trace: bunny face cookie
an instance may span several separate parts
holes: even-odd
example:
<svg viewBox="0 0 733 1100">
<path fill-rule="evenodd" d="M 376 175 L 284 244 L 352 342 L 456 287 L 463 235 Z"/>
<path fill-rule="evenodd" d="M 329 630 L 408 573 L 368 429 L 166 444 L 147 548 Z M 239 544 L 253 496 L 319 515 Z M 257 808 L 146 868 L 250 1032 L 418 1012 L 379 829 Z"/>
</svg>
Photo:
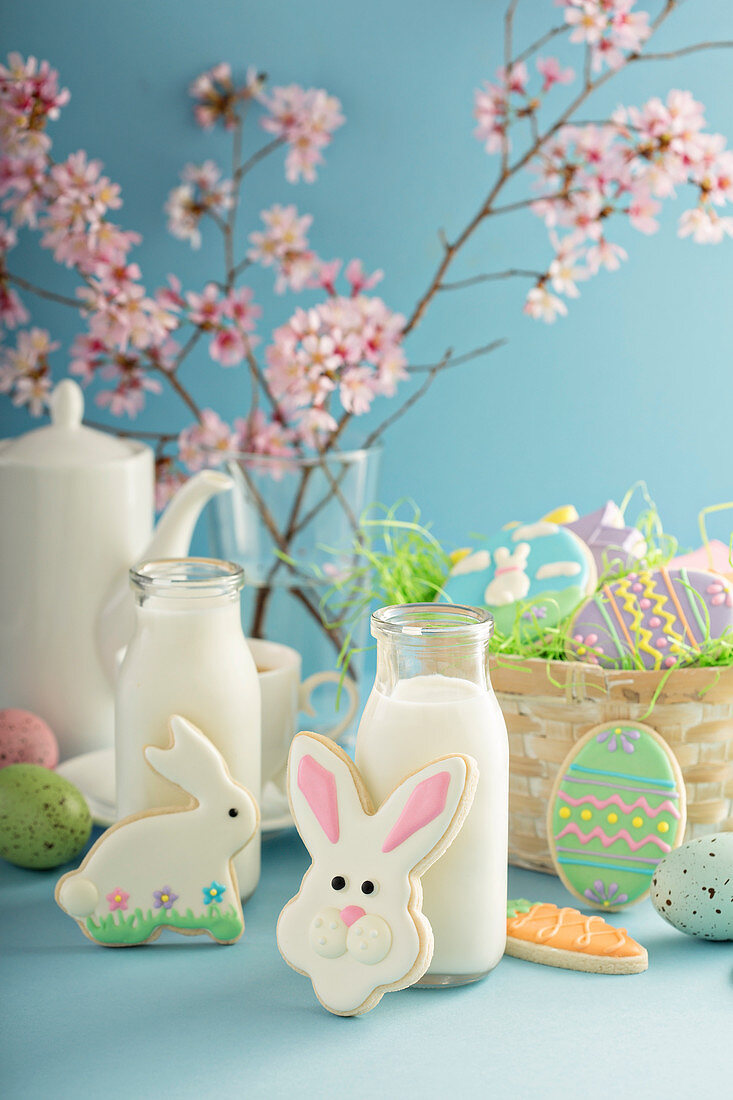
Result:
<svg viewBox="0 0 733 1100">
<path fill-rule="evenodd" d="M 146 760 L 155 770 L 192 796 L 189 807 L 152 810 L 123 819 L 105 832 L 93 846 L 78 869 L 63 876 L 56 885 L 55 898 L 60 907 L 76 920 L 83 932 L 93 941 L 110 946 L 125 946 L 153 941 L 165 927 L 186 934 L 207 933 L 219 943 L 235 942 L 244 930 L 241 902 L 231 859 L 254 837 L 260 820 L 256 802 L 248 791 L 232 779 L 222 756 L 202 732 L 181 716 L 172 716 L 169 723 L 173 743 L 166 749 L 149 746 L 145 749 Z"/>
<path fill-rule="evenodd" d="M 492 611 L 498 633 L 510 635 L 517 624 L 525 638 L 541 637 L 545 630 L 554 626 L 574 609 L 584 598 L 595 590 L 598 575 L 592 553 L 582 540 L 567 528 L 547 519 L 535 523 L 510 525 L 469 552 L 459 555 L 444 586 L 449 600 L 454 603 L 475 606 L 486 606 Z"/>
<path fill-rule="evenodd" d="M 315 734 L 301 733 L 293 740 L 288 767 L 289 796 L 294 819 L 313 861 L 296 896 L 284 907 L 277 924 L 278 947 L 288 965 L 311 978 L 317 997 L 328 1010 L 339 1015 L 359 1015 L 375 1006 L 385 992 L 413 985 L 426 972 L 433 954 L 432 929 L 421 911 L 422 893 L 419 876 L 444 852 L 462 825 L 472 803 L 479 774 L 471 757 L 458 755 L 441 758 L 404 780 L 375 812 L 357 769 L 339 747 Z"/>
</svg>

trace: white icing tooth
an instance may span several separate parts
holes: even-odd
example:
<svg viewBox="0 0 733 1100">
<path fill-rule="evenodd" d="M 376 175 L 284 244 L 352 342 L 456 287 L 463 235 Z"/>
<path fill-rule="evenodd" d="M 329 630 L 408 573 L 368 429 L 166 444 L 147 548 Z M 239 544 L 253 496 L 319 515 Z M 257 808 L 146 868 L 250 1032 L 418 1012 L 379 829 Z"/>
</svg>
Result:
<svg viewBox="0 0 733 1100">
<path fill-rule="evenodd" d="M 368 944 L 364 942 L 360 944 L 360 950 L 364 951 L 368 949 Z"/>
<path fill-rule="evenodd" d="M 324 938 L 323 936 L 318 938 L 318 941 L 319 945 L 324 946 L 327 942 L 325 936 Z"/>
<path fill-rule="evenodd" d="M 322 926 L 323 922 L 321 918 L 316 918 L 314 922 L 314 927 L 319 928 Z"/>
<path fill-rule="evenodd" d="M 364 931 L 362 926 L 357 926 L 354 931 L 357 936 L 362 936 Z"/>
<path fill-rule="evenodd" d="M 331 921 L 329 926 L 331 930 L 336 930 L 338 926 L 337 922 L 333 921 Z"/>
<path fill-rule="evenodd" d="M 372 929 L 369 934 L 371 939 L 376 939 L 378 936 L 378 932 L 376 929 Z"/>
</svg>

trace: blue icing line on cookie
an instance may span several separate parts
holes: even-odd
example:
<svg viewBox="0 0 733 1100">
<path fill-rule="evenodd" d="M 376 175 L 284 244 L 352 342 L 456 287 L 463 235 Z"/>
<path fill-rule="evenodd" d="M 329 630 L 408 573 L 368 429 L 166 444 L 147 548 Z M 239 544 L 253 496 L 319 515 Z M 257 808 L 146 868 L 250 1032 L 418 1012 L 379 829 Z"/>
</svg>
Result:
<svg viewBox="0 0 733 1100">
<path fill-rule="evenodd" d="M 648 779 L 641 776 L 580 766 L 574 763 L 569 766 L 569 771 L 575 771 L 597 775 L 600 775 L 629 780 L 640 783 L 657 785 L 662 787 L 675 789 L 676 785 L 674 781 L 662 779 Z"/>
<path fill-rule="evenodd" d="M 566 782 L 610 788 L 617 791 L 627 791 L 652 795 L 656 794 L 671 799 L 678 799 L 679 795 L 676 791 L 670 792 L 659 790 L 649 790 L 643 787 L 642 788 L 614 783 L 607 783 L 597 780 L 589 778 L 574 778 L 567 774 L 563 778 L 562 782 Z"/>
<path fill-rule="evenodd" d="M 595 867 L 602 868 L 606 870 L 614 870 L 643 875 L 650 878 L 654 873 L 654 869 L 644 869 L 624 866 L 616 864 L 606 864 L 588 860 L 581 860 L 562 858 L 558 858 L 558 863 L 562 864 Z"/>
<path fill-rule="evenodd" d="M 661 856 L 657 858 L 650 858 L 635 856 L 627 856 L 623 857 L 616 853 L 612 854 L 594 851 L 593 854 L 599 858 L 612 859 L 622 858 L 622 859 L 640 863 L 652 864 L 656 866 L 661 860 Z M 585 853 L 586 849 L 556 845 L 556 851 L 583 854 Z"/>
</svg>

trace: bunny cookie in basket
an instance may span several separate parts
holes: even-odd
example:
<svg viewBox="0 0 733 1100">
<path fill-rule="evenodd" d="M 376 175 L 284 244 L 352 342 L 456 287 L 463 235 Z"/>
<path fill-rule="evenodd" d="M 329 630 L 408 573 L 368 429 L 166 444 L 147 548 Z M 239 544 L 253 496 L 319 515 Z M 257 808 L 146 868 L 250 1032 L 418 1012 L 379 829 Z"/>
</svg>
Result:
<svg viewBox="0 0 733 1100">
<path fill-rule="evenodd" d="M 421 911 L 422 895 L 420 876 L 445 851 L 461 827 L 471 805 L 478 780 L 478 768 L 471 757 L 456 754 L 436 760 L 402 781 L 375 812 L 357 768 L 339 747 L 316 734 L 300 733 L 292 742 L 288 770 L 289 799 L 297 828 L 313 859 L 296 896 L 282 909 L 277 926 L 277 943 L 283 958 L 293 969 L 310 977 L 317 997 L 326 1009 L 337 1015 L 359 1015 L 374 1007 L 385 993 L 415 984 L 427 970 L 433 954 L 433 932 Z"/>
<path fill-rule="evenodd" d="M 78 869 L 61 877 L 54 893 L 60 907 L 75 919 L 87 937 L 106 946 L 127 946 L 155 940 L 164 928 L 191 935 L 207 932 L 218 943 L 232 943 L 241 936 L 244 926 L 239 892 L 231 859 L 254 838 L 259 822 L 259 811 L 252 794 L 232 779 L 222 756 L 205 735 L 185 718 L 174 714 L 169 722 L 173 743 L 166 749 L 149 746 L 144 751 L 149 765 L 192 796 L 189 806 L 151 810 L 125 818 L 107 830 L 93 846 Z"/>
</svg>

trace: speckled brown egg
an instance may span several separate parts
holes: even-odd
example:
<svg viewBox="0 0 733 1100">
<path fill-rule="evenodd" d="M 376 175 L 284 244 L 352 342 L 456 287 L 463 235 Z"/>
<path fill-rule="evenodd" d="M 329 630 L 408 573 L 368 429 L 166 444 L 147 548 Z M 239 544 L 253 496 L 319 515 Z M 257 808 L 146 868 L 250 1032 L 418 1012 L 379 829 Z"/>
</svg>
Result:
<svg viewBox="0 0 733 1100">
<path fill-rule="evenodd" d="M 81 792 L 62 776 L 35 764 L 13 764 L 0 771 L 0 856 L 18 866 L 35 869 L 46 869 L 56 867 L 79 855 L 88 840 L 92 825 L 89 809 Z"/>
<path fill-rule="evenodd" d="M 690 841 L 670 853 L 658 863 L 651 881 L 651 900 L 658 913 L 677 929 L 690 935 L 713 940 L 733 940 L 733 833 L 717 833 Z"/>
<path fill-rule="evenodd" d="M 57 741 L 51 729 L 45 721 L 31 712 L 17 708 L 0 709 L 0 770 L 12 764 L 25 763 L 37 764 L 52 770 L 58 762 L 59 753 Z"/>
</svg>

